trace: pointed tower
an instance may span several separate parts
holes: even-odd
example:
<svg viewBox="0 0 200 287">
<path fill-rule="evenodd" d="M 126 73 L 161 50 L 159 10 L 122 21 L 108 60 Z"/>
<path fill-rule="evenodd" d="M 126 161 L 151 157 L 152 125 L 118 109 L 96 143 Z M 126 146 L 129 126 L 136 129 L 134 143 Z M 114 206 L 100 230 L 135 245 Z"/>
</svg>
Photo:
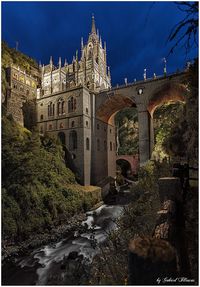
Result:
<svg viewBox="0 0 200 287">
<path fill-rule="evenodd" d="M 110 76 L 108 72 L 106 60 L 106 47 L 102 45 L 102 39 L 100 36 L 98 29 L 96 29 L 94 14 L 92 17 L 91 30 L 87 42 L 85 46 L 81 40 L 81 58 L 79 67 L 80 67 L 77 78 L 88 87 L 92 90 L 97 91 L 103 90 L 111 87 Z"/>
<path fill-rule="evenodd" d="M 92 14 L 92 25 L 91 34 L 96 34 L 96 30 L 95 23 L 94 14 Z"/>
</svg>

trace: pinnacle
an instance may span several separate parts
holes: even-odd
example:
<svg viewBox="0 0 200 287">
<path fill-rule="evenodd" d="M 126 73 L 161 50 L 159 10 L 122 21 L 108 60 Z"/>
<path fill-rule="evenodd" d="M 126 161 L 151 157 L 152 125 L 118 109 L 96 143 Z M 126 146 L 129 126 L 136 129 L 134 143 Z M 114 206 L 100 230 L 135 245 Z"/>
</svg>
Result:
<svg viewBox="0 0 200 287">
<path fill-rule="evenodd" d="M 92 33 L 96 34 L 96 30 L 95 23 L 94 14 L 92 14 L 92 26 L 91 33 Z"/>
</svg>

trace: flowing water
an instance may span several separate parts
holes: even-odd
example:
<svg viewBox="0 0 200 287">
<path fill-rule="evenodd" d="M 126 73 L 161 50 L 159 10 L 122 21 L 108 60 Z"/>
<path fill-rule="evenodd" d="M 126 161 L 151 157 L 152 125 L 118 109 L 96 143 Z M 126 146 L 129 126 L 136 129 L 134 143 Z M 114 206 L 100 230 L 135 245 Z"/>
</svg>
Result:
<svg viewBox="0 0 200 287">
<path fill-rule="evenodd" d="M 105 242 L 109 232 L 117 227 L 114 220 L 119 217 L 123 210 L 123 204 L 109 205 L 104 204 L 95 210 L 86 213 L 87 219 L 81 223 L 84 229 L 81 233 L 77 230 L 69 240 L 64 238 L 56 244 L 50 244 L 36 249 L 30 253 L 30 255 L 23 258 L 18 258 L 13 266 L 5 266 L 6 270 L 3 269 L 3 285 L 52 285 L 50 279 L 55 273 L 58 274 L 57 270 L 62 264 L 63 260 L 67 261 L 70 254 L 74 254 L 84 259 L 88 264 L 92 262 L 93 257 L 98 253 L 98 244 Z M 93 243 L 95 242 L 97 247 L 95 249 Z M 63 272 L 60 276 L 64 276 Z"/>
</svg>

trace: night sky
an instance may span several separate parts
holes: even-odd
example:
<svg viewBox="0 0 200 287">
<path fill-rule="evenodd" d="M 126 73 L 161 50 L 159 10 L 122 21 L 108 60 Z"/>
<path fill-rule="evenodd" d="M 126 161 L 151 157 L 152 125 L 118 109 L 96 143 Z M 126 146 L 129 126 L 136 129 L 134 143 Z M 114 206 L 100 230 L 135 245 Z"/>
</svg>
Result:
<svg viewBox="0 0 200 287">
<path fill-rule="evenodd" d="M 129 82 L 133 82 L 135 77 L 137 80 L 142 79 L 144 67 L 147 69 L 147 78 L 152 77 L 154 72 L 158 75 L 163 74 L 163 64 L 162 59 L 167 56 L 173 43 L 167 43 L 167 39 L 171 30 L 175 24 L 184 18 L 185 13 L 180 11 L 173 2 L 63 2 L 2 2 L 2 39 L 7 42 L 10 47 L 15 47 L 15 42 L 19 41 L 19 50 L 28 55 L 45 64 L 49 63 L 49 58 L 52 54 L 55 65 L 58 63 L 58 57 L 61 56 L 63 63 L 65 57 L 70 64 L 77 48 L 80 56 L 80 50 L 81 36 L 86 44 L 91 27 L 91 17 L 93 12 L 95 18 L 96 28 L 98 28 L 103 41 L 107 42 L 107 62 L 111 69 L 112 85 L 124 83 L 124 79 L 126 76 Z M 178 47 L 167 59 L 167 72 L 170 73 L 183 68 L 187 60 L 190 60 L 197 56 L 197 48 L 192 50 L 186 57 L 185 48 Z"/>
</svg>

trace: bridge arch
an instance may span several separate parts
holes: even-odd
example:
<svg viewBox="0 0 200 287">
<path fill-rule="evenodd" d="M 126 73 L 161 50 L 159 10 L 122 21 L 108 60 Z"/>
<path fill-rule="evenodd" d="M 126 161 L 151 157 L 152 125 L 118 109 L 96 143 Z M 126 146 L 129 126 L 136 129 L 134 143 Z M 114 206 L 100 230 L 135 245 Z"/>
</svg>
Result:
<svg viewBox="0 0 200 287">
<path fill-rule="evenodd" d="M 116 157 L 116 161 L 117 165 L 118 165 L 123 168 L 123 163 L 125 162 L 129 163 L 126 165 L 125 163 L 125 168 L 124 168 L 127 172 L 128 171 L 128 167 L 129 168 L 132 174 L 136 174 L 138 169 L 139 164 L 138 155 L 119 155 Z M 124 175 L 127 176 L 127 175 L 128 174 Z"/>
<path fill-rule="evenodd" d="M 96 114 L 97 118 L 107 123 L 112 123 L 112 120 L 111 120 L 117 112 L 125 108 L 130 107 L 136 107 L 136 104 L 133 99 L 130 98 L 132 97 L 128 97 L 118 94 L 117 94 L 107 98 L 103 103 L 101 103 L 96 112 Z"/>
<path fill-rule="evenodd" d="M 163 85 L 153 93 L 149 101 L 148 106 L 148 111 L 152 117 L 154 112 L 157 107 L 162 105 L 166 103 L 173 102 L 185 102 L 185 98 L 187 90 L 185 85 L 176 83 L 170 84 L 172 83 L 167 83 Z"/>
<path fill-rule="evenodd" d="M 139 157 L 141 166 L 145 164 L 151 157 L 154 146 L 154 134 L 153 117 L 155 109 L 164 104 L 169 103 L 185 102 L 187 91 L 185 83 L 187 79 L 187 74 L 184 72 L 178 73 L 167 76 L 162 76 L 155 79 L 149 79 L 115 87 L 109 90 L 101 92 L 95 100 L 95 119 L 98 123 L 98 120 L 109 125 L 114 125 L 114 117 L 118 111 L 122 110 L 125 108 L 132 107 L 137 109 L 138 126 L 139 134 Z M 116 154 L 112 153 L 108 148 L 105 152 L 105 166 L 107 169 L 107 174 L 113 176 L 113 167 L 116 161 Z M 109 133 L 110 128 L 107 127 L 107 136 L 108 138 L 107 142 L 110 142 L 111 135 Z M 99 130 L 94 132 L 99 133 Z M 112 140 L 114 142 L 113 137 Z"/>
</svg>

